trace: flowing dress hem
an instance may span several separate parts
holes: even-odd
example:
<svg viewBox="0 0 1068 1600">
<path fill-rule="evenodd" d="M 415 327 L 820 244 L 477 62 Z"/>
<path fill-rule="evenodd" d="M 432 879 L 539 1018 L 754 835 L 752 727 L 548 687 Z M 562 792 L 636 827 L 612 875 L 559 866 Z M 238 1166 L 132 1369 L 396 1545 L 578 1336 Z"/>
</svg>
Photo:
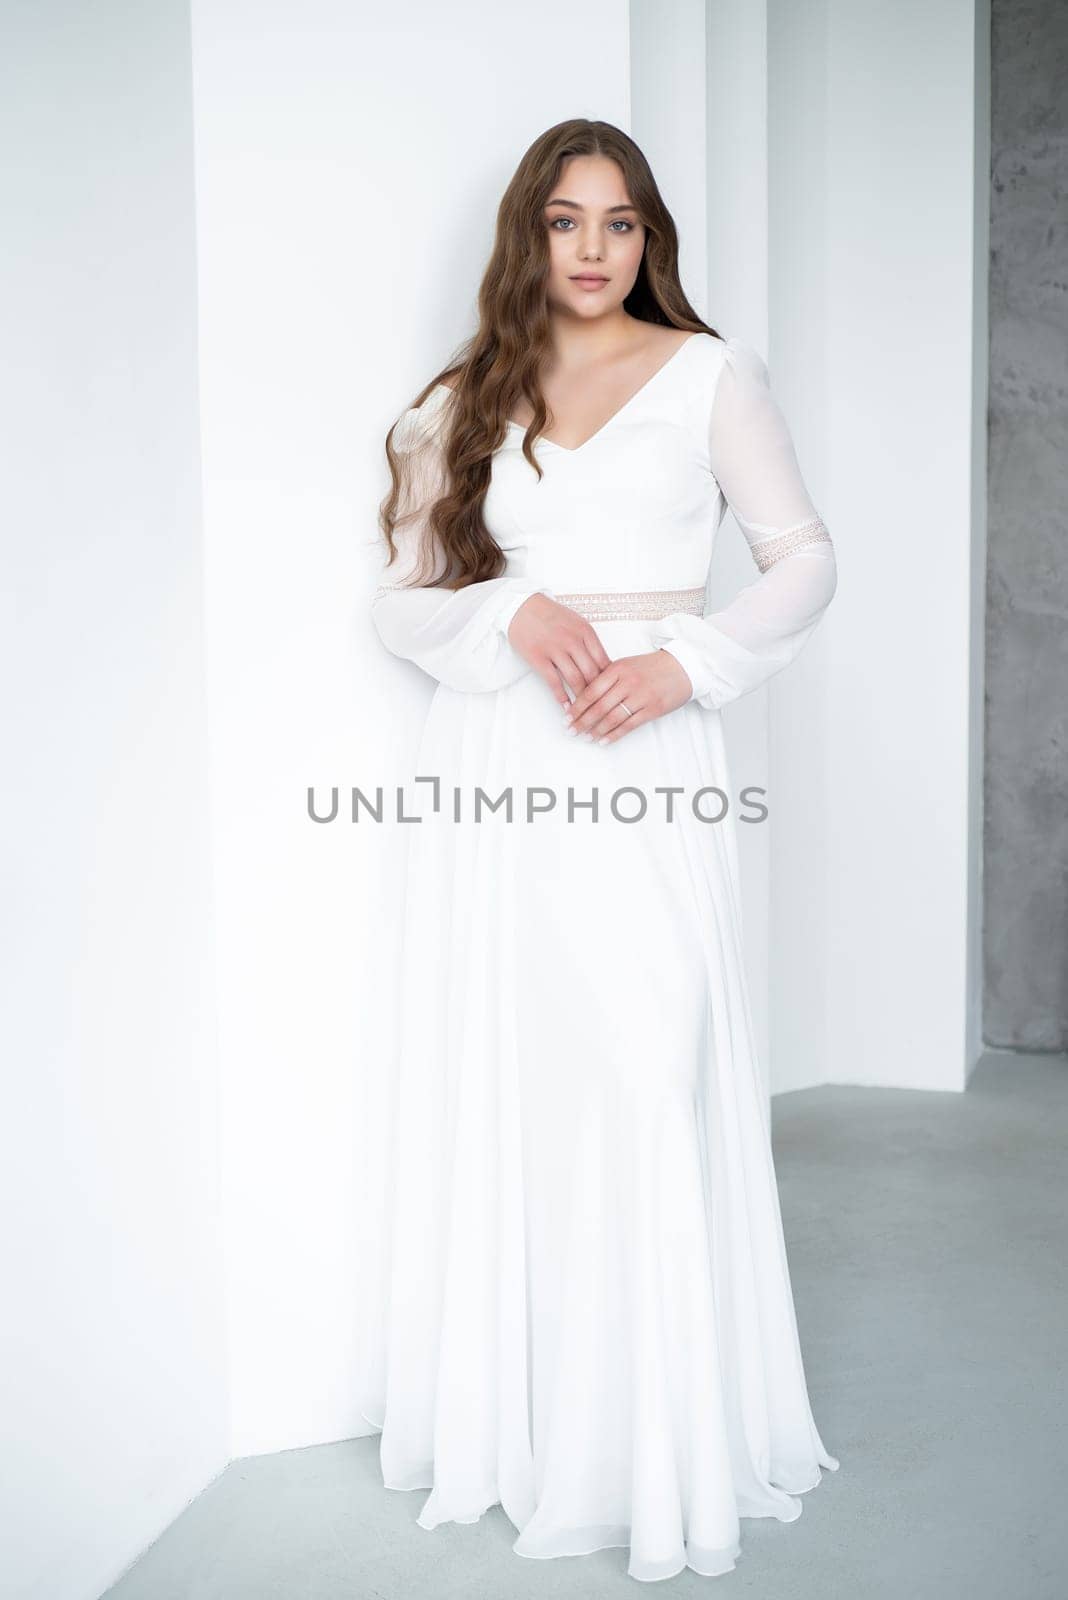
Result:
<svg viewBox="0 0 1068 1600">
<path fill-rule="evenodd" d="M 511 1547 L 514 1553 L 527 1559 L 546 1560 L 583 1556 L 609 1549 L 632 1549 L 630 1530 L 624 1525 L 606 1525 L 601 1528 L 558 1529 L 555 1535 L 542 1533 L 542 1548 L 522 1548 L 526 1529 L 517 1524 L 499 1496 L 485 1500 L 480 1509 L 470 1514 L 443 1514 L 424 1521 L 425 1501 L 415 1524 L 428 1533 L 449 1522 L 465 1526 L 476 1525 L 489 1510 L 499 1507 L 518 1533 Z M 688 1569 L 702 1576 L 722 1576 L 735 1569 L 742 1551 L 740 1538 L 719 1549 L 699 1548 L 684 1538 L 684 1558 L 674 1564 L 651 1562 L 647 1559 L 628 1562 L 627 1575 L 639 1581 L 652 1582 L 669 1579 Z M 788 1496 L 799 1496 L 810 1492 L 822 1483 L 825 1471 L 838 1471 L 840 1460 L 824 1450 L 819 1453 L 815 1479 L 803 1485 L 772 1483 L 771 1487 Z M 797 1521 L 803 1513 L 802 1503 L 793 1500 L 793 1515 L 784 1515 L 774 1509 L 738 1509 L 738 1520 L 771 1518 L 785 1524 Z M 435 1489 L 433 1470 L 413 1474 L 417 1481 L 402 1483 L 383 1479 L 384 1488 L 406 1493 Z M 360 1414 L 380 1435 L 382 1425 L 361 1410 Z M 555 1541 L 560 1547 L 548 1547 Z"/>
</svg>

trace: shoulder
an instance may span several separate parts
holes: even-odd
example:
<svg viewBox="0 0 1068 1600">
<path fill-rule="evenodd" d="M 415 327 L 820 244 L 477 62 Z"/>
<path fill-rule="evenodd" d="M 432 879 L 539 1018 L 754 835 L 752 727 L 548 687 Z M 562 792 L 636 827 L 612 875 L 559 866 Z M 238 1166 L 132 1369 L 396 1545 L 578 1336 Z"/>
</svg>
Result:
<svg viewBox="0 0 1068 1600">
<path fill-rule="evenodd" d="M 686 367 L 687 424 L 699 440 L 702 452 L 713 451 L 725 441 L 738 441 L 765 426 L 776 407 L 765 360 L 755 346 L 739 338 L 700 334 L 695 336 L 694 360 Z"/>
<path fill-rule="evenodd" d="M 703 347 L 696 362 L 697 376 L 691 387 L 694 408 L 699 424 L 703 428 L 729 426 L 739 428 L 755 426 L 775 405 L 767 364 L 753 344 L 734 337 L 721 338 L 703 335 Z"/>
<path fill-rule="evenodd" d="M 743 380 L 753 380 L 768 385 L 769 376 L 766 364 L 756 347 L 738 338 L 701 333 L 694 336 L 695 341 L 700 341 L 698 354 L 704 359 L 708 371 L 716 378 L 726 370 Z"/>
</svg>

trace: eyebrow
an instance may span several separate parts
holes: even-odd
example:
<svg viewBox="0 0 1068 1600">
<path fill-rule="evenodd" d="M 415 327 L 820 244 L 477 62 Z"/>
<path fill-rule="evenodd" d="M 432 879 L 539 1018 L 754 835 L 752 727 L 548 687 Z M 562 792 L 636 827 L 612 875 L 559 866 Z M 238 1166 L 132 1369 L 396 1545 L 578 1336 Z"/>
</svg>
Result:
<svg viewBox="0 0 1068 1600">
<path fill-rule="evenodd" d="M 559 197 L 554 197 L 546 202 L 546 205 L 559 205 L 569 207 L 581 211 L 585 209 L 580 203 Z M 607 214 L 623 211 L 636 211 L 635 206 L 628 204 L 621 204 L 606 209 Z"/>
</svg>

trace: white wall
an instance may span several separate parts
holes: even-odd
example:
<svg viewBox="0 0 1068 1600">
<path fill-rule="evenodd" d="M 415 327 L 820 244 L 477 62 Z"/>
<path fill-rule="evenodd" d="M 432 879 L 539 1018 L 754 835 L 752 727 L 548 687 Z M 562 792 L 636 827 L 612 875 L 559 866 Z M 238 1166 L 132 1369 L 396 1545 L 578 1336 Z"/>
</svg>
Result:
<svg viewBox="0 0 1068 1600">
<path fill-rule="evenodd" d="M 387 485 L 382 443 L 387 427 L 474 326 L 474 292 L 491 245 L 496 205 L 519 157 L 538 132 L 567 116 L 592 115 L 627 125 L 628 19 L 625 0 L 600 0 L 577 11 L 555 0 L 530 13 L 477 0 L 447 7 L 425 0 L 392 11 L 329 0 L 303 5 L 197 0 L 193 4 L 207 572 L 224 1098 L 233 1454 L 239 1455 L 365 1432 L 351 1393 L 355 1320 L 360 1066 L 377 1044 L 362 1009 L 379 937 L 395 928 L 396 908 L 377 899 L 391 842 L 371 825 L 313 825 L 305 815 L 305 790 L 406 778 L 413 712 L 430 696 L 422 674 L 384 655 L 370 625 L 367 605 L 380 562 L 376 507 Z"/>
<path fill-rule="evenodd" d="M 768 250 L 768 358 L 774 389 L 787 416 L 812 499 L 827 520 L 838 555 L 841 587 L 818 630 L 797 661 L 770 685 L 769 755 L 776 806 L 770 832 L 772 1048 L 776 1087 L 783 1090 L 821 1083 L 837 1075 L 831 1056 L 829 994 L 832 903 L 828 887 L 836 859 L 837 825 L 830 802 L 829 762 L 832 744 L 850 738 L 848 726 L 831 727 L 828 712 L 831 631 L 839 611 L 857 604 L 848 582 L 851 528 L 835 515 L 827 350 L 834 308 L 828 301 L 828 216 L 833 203 L 827 161 L 829 94 L 830 25 L 822 0 L 769 0 L 767 22 Z"/>
<path fill-rule="evenodd" d="M 818 330 L 824 351 L 821 405 L 826 417 L 826 516 L 839 545 L 839 589 L 820 642 L 824 725 L 810 834 L 825 876 L 821 892 L 808 873 L 802 840 L 776 867 L 800 962 L 809 914 L 819 942 L 827 1020 L 822 1076 L 831 1081 L 960 1090 L 969 1071 L 969 883 L 976 849 L 972 722 L 977 710 L 972 673 L 975 571 L 982 549 L 973 529 L 974 313 L 986 261 L 975 259 L 976 33 L 972 0 L 946 0 L 935 8 L 915 0 L 802 0 L 775 8 L 799 46 L 791 64 L 794 103 L 782 107 L 779 141 L 786 185 L 823 165 L 822 204 L 809 214 L 794 206 L 789 236 L 804 267 L 798 282 L 784 232 L 778 279 L 773 278 L 772 359 L 786 370 L 802 356 L 787 328 Z M 811 767 L 797 759 L 792 770 L 806 777 Z M 799 673 L 788 692 L 806 687 Z"/>
<path fill-rule="evenodd" d="M 770 818 L 766 831 L 770 910 L 767 941 L 770 1080 L 775 1091 L 828 1081 L 960 1089 L 976 1056 L 974 935 L 979 916 L 978 799 L 981 638 L 983 370 L 985 258 L 982 211 L 987 171 L 981 130 L 988 85 L 974 45 L 983 35 L 970 0 L 935 7 L 871 0 L 708 0 L 711 321 L 763 348 L 811 491 L 836 540 L 840 577 L 835 603 L 798 662 L 740 708 L 754 721 L 727 725 L 732 751 L 749 749 L 765 709 Z"/>
<path fill-rule="evenodd" d="M 227 1461 L 218 1240 L 217 1063 L 214 1030 L 202 621 L 189 22 L 181 0 L 51 4 L 6 8 L 0 72 L 4 286 L 0 302 L 0 449 L 3 455 L 5 780 L 3 1171 L 0 1588 L 26 1600 L 94 1600 Z"/>
</svg>

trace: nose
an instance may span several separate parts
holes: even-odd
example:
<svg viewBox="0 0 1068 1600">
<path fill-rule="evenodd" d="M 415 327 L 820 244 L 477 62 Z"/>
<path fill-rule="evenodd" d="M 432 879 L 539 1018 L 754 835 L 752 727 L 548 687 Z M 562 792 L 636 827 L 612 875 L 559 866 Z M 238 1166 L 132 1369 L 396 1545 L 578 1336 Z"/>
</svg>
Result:
<svg viewBox="0 0 1068 1600">
<path fill-rule="evenodd" d="M 601 258 L 601 245 L 599 233 L 594 224 L 584 224 L 583 229 L 583 235 L 580 241 L 579 254 L 583 261 L 598 262 Z"/>
</svg>

